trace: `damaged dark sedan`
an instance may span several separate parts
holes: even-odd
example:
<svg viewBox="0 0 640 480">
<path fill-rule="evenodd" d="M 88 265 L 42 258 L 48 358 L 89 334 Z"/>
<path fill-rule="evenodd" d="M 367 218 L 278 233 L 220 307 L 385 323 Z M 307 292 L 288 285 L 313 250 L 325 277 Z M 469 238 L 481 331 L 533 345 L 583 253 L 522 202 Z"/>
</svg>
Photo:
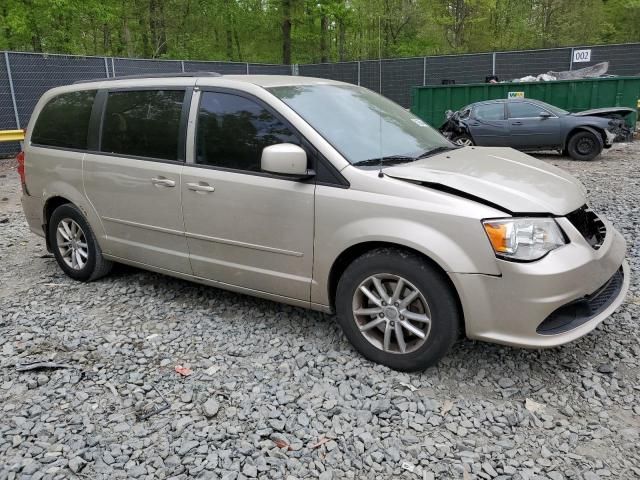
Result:
<svg viewBox="0 0 640 480">
<path fill-rule="evenodd" d="M 624 141 L 630 138 L 632 131 L 626 124 L 624 118 L 634 111 L 629 108 L 619 107 L 595 109 L 576 113 L 572 113 L 541 101 L 530 99 L 500 99 L 473 103 L 456 112 L 448 111 L 445 123 L 440 127 L 440 131 L 454 143 L 463 146 L 477 145 L 482 146 L 505 146 L 525 151 L 555 150 L 578 160 L 591 160 L 599 155 L 604 148 L 609 148 L 616 141 Z"/>
</svg>

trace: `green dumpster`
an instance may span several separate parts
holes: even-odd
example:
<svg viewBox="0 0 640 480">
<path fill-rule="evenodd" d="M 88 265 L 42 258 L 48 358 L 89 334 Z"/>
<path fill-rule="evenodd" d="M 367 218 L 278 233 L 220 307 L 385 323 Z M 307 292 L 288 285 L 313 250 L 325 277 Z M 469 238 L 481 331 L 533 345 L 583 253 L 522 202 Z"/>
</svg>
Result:
<svg viewBox="0 0 640 480">
<path fill-rule="evenodd" d="M 412 92 L 411 111 L 431 125 L 437 128 L 444 122 L 446 110 L 457 110 L 471 103 L 487 100 L 522 96 L 543 101 L 569 111 L 574 112 L 603 107 L 627 107 L 635 109 L 640 105 L 640 76 L 638 77 L 619 77 L 541 82 L 516 82 L 492 84 L 468 84 L 413 87 Z M 627 122 L 631 127 L 635 126 L 638 116 L 637 111 L 627 117 Z"/>
</svg>

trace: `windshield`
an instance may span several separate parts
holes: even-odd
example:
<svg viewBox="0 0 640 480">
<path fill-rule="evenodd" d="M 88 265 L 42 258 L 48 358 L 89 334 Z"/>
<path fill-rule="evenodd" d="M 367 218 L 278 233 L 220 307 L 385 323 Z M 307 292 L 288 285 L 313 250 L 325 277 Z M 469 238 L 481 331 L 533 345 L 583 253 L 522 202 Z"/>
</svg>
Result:
<svg viewBox="0 0 640 480">
<path fill-rule="evenodd" d="M 283 101 L 295 111 L 346 158 L 352 164 L 364 164 L 375 159 L 393 157 L 410 161 L 426 152 L 453 147 L 442 135 L 423 121 L 397 104 L 380 95 L 361 87 L 348 85 L 318 84 L 274 87 L 267 89 Z"/>
</svg>

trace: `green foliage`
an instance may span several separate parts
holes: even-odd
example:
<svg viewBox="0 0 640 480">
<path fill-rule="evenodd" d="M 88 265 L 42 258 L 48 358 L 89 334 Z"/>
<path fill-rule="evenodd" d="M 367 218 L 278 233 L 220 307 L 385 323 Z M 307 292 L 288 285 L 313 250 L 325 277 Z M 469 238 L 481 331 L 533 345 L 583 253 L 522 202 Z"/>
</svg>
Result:
<svg viewBox="0 0 640 480">
<path fill-rule="evenodd" d="M 292 62 L 300 63 L 406 56 L 564 46 L 585 44 L 634 42 L 640 40 L 640 0 L 199 0 L 3 0 L 0 4 L 0 49 L 90 55 L 246 61 L 280 63 L 289 48 Z"/>
</svg>

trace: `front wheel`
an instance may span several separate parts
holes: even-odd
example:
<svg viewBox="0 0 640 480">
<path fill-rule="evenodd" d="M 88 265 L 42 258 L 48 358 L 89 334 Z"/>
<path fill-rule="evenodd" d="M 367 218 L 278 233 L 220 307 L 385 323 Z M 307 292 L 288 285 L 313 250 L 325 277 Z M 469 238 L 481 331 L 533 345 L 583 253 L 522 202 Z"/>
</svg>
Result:
<svg viewBox="0 0 640 480">
<path fill-rule="evenodd" d="M 473 140 L 469 135 L 465 134 L 461 134 L 453 137 L 451 140 L 455 145 L 464 146 L 474 146 L 474 144 Z"/>
<path fill-rule="evenodd" d="M 339 282 L 336 295 L 336 308 L 339 322 L 346 336 L 357 350 L 368 359 L 399 371 L 411 371 L 422 370 L 434 364 L 445 355 L 458 336 L 460 324 L 460 313 L 452 287 L 443 274 L 419 255 L 394 248 L 385 248 L 372 251 L 353 261 L 346 269 Z"/>
<path fill-rule="evenodd" d="M 602 140 L 598 138 L 595 134 L 589 131 L 579 131 L 572 135 L 567 144 L 567 151 L 570 157 L 575 160 L 589 161 L 595 158 L 602 152 L 603 148 Z"/>
</svg>

